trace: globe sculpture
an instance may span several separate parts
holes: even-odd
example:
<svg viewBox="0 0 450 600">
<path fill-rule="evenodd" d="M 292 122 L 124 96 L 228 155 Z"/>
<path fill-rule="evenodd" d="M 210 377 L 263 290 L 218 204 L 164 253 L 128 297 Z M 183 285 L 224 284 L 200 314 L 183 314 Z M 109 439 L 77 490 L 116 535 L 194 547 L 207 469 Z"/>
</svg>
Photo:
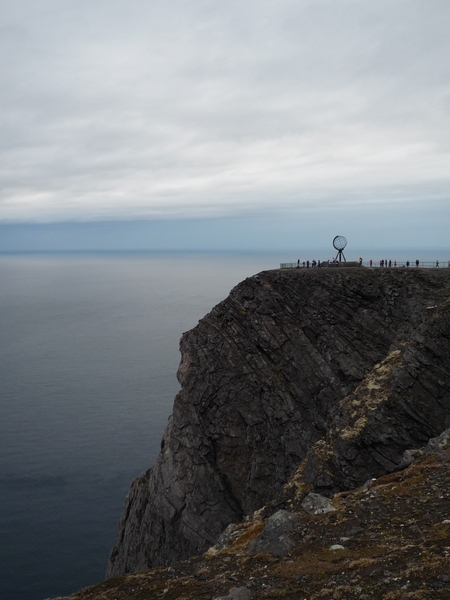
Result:
<svg viewBox="0 0 450 600">
<path fill-rule="evenodd" d="M 337 259 L 340 263 L 342 260 L 346 261 L 343 251 L 347 244 L 347 239 L 343 236 L 336 236 L 333 240 L 333 245 L 334 247 L 338 252 L 336 256 L 336 261 Z"/>
</svg>

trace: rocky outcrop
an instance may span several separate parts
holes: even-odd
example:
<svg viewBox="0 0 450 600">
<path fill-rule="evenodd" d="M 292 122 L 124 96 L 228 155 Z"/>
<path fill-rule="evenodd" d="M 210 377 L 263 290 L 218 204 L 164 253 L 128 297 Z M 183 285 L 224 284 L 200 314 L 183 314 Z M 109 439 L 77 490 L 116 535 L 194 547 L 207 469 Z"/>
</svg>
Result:
<svg viewBox="0 0 450 600">
<path fill-rule="evenodd" d="M 332 270 L 294 270 L 264 272 L 242 282 L 191 331 L 183 335 L 180 345 L 182 356 L 178 376 L 181 385 L 155 466 L 131 485 L 120 524 L 118 542 L 111 554 L 108 576 L 122 574 L 197 554 L 214 544 L 228 524 L 240 522 L 242 518 L 277 498 L 289 481 L 294 479 L 297 487 L 327 496 L 393 470 L 402 462 L 404 450 L 420 447 L 450 424 L 450 377 L 447 366 L 450 355 L 450 273 L 445 270 L 427 271 L 407 269 L 389 270 L 360 268 Z"/>
<path fill-rule="evenodd" d="M 296 529 L 299 519 L 297 515 L 284 510 L 279 510 L 269 518 L 262 531 L 247 547 L 247 551 L 252 553 L 271 554 L 280 558 L 286 557 L 292 551 L 295 546 L 294 541 L 289 537 Z"/>
</svg>

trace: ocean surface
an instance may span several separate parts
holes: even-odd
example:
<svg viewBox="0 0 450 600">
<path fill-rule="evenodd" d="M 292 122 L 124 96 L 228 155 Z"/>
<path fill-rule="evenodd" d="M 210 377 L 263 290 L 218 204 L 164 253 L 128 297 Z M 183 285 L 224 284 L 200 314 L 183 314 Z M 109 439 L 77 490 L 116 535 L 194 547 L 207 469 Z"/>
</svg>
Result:
<svg viewBox="0 0 450 600">
<path fill-rule="evenodd" d="M 66 595 L 103 579 L 109 552 L 114 543 L 121 511 L 130 481 L 153 465 L 159 451 L 161 437 L 179 387 L 175 376 L 179 361 L 178 343 L 182 333 L 190 329 L 241 280 L 262 270 L 277 268 L 280 263 L 313 258 L 332 258 L 330 251 L 309 256 L 285 253 L 249 254 L 187 254 L 167 253 L 132 254 L 0 255 L 0 599 L 5 600 L 35 600 Z M 363 258 L 432 261 L 448 261 L 441 251 L 404 252 L 396 250 L 390 257 L 386 251 Z"/>
</svg>

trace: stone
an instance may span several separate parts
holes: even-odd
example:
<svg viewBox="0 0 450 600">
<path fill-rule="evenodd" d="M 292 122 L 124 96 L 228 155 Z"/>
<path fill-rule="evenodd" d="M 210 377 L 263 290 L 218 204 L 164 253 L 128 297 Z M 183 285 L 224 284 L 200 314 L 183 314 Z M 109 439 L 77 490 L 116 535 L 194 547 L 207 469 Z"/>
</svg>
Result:
<svg viewBox="0 0 450 600">
<path fill-rule="evenodd" d="M 443 449 L 446 445 L 450 443 L 450 428 L 443 431 L 439 436 L 430 439 L 427 445 L 424 450 L 424 454 L 429 454 L 436 453 Z"/>
<path fill-rule="evenodd" d="M 366 492 L 370 490 L 373 486 L 376 481 L 376 478 L 372 478 L 368 480 L 361 486 L 361 491 L 364 492 Z"/>
<path fill-rule="evenodd" d="M 223 532 L 218 539 L 215 545 L 215 546 L 217 550 L 221 550 L 226 547 L 229 543 L 231 539 L 236 528 L 235 524 L 230 524 Z"/>
<path fill-rule="evenodd" d="M 295 544 L 290 538 L 290 534 L 294 532 L 299 519 L 297 515 L 284 510 L 279 510 L 269 518 L 264 528 L 257 538 L 251 541 L 246 550 L 252 553 L 270 553 L 280 558 L 284 558 L 294 548 Z"/>
<path fill-rule="evenodd" d="M 229 593 L 228 595 L 214 598 L 214 600 L 251 600 L 253 596 L 249 589 L 245 587 L 239 587 Z"/>
<path fill-rule="evenodd" d="M 336 511 L 336 509 L 333 505 L 330 499 L 320 495 L 316 493 L 310 492 L 305 498 L 302 502 L 301 507 L 309 514 L 323 514 L 331 512 Z"/>
<path fill-rule="evenodd" d="M 355 526 L 357 527 L 352 527 L 346 530 L 346 535 L 350 537 L 358 536 L 360 534 L 364 533 L 364 528 L 359 526 Z"/>
<path fill-rule="evenodd" d="M 418 458 L 420 458 L 423 453 L 421 449 L 409 449 L 404 452 L 402 459 L 402 462 L 410 464 L 415 460 Z"/>
<path fill-rule="evenodd" d="M 345 549 L 345 547 L 339 544 L 335 544 L 330 547 L 331 552 L 332 551 L 346 550 Z"/>
</svg>

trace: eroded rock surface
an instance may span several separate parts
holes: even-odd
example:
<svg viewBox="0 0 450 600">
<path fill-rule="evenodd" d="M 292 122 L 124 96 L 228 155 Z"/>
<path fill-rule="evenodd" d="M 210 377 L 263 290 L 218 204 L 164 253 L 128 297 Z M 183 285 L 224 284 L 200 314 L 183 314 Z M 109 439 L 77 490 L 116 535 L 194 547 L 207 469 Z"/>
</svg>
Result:
<svg viewBox="0 0 450 600">
<path fill-rule="evenodd" d="M 447 369 L 450 356 L 450 272 L 413 269 L 342 269 L 338 270 L 296 270 L 264 272 L 241 283 L 192 330 L 183 335 L 180 345 L 182 355 L 178 376 L 181 386 L 156 465 L 131 485 L 120 525 L 118 542 L 111 554 L 108 576 L 116 575 L 166 563 L 202 552 L 215 543 L 228 524 L 241 522 L 242 518 L 275 499 L 296 471 L 309 490 L 326 495 L 356 486 L 395 469 L 401 462 L 405 450 L 422 446 L 450 425 L 450 376 Z"/>
</svg>

